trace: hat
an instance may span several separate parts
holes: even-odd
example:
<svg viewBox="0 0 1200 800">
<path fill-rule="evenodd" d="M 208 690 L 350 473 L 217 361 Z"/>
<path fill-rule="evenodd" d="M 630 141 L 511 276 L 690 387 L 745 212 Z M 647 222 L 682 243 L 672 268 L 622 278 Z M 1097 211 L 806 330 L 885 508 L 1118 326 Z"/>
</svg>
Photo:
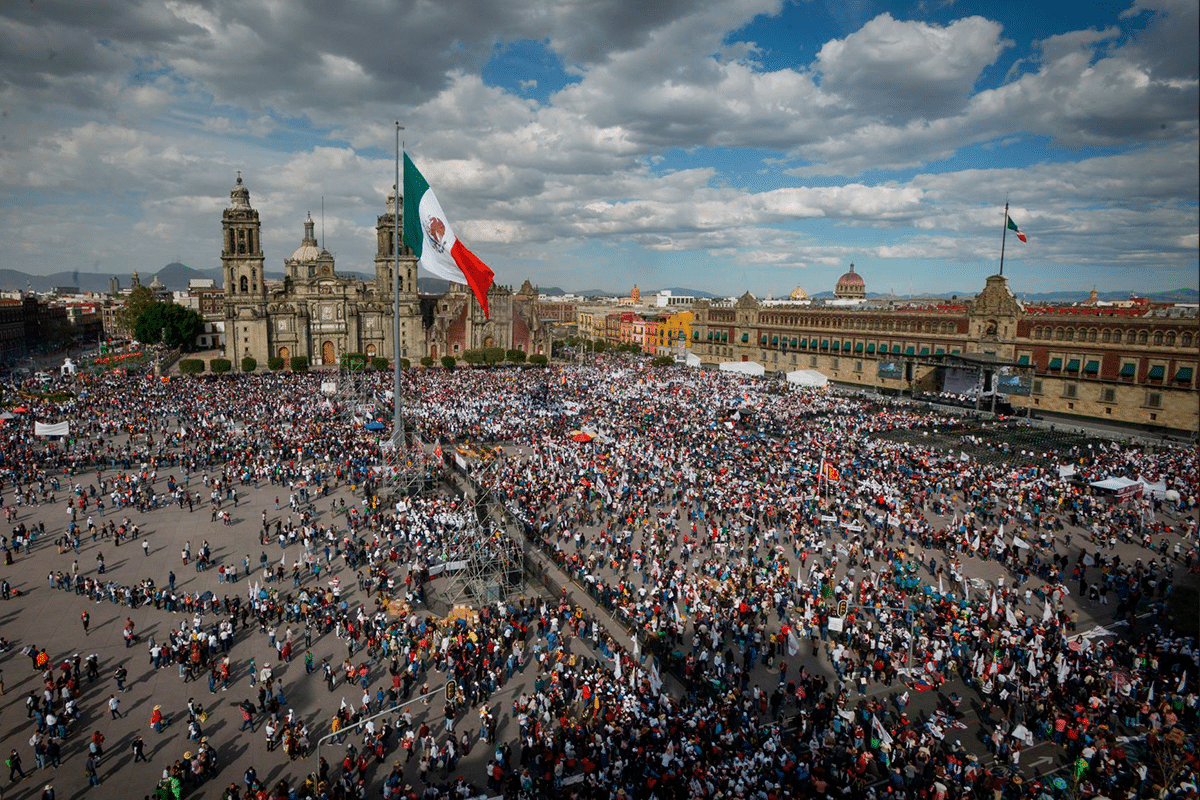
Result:
<svg viewBox="0 0 1200 800">
<path fill-rule="evenodd" d="M 209 740 L 207 736 L 202 736 L 199 743 L 203 744 L 207 743 Z"/>
<path fill-rule="evenodd" d="M 153 709 L 154 710 L 159 710 L 161 709 L 161 705 L 155 705 Z"/>
<path fill-rule="evenodd" d="M 183 755 L 183 759 L 189 760 L 193 757 L 191 751 L 185 751 Z"/>
</svg>

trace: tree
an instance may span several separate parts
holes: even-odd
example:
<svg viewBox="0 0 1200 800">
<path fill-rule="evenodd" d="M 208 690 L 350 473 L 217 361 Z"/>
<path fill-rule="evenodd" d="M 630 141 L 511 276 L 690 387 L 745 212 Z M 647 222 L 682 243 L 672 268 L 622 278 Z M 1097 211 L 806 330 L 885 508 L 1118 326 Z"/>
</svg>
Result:
<svg viewBox="0 0 1200 800">
<path fill-rule="evenodd" d="M 182 375 L 196 375 L 202 373 L 205 367 L 203 359 L 181 359 L 178 363 L 179 370 Z"/>
<path fill-rule="evenodd" d="M 457 360 L 454 356 L 446 355 L 440 358 L 440 362 L 442 367 L 448 370 L 452 370 L 457 364 Z"/>
<path fill-rule="evenodd" d="M 603 353 L 610 349 L 611 345 L 607 340 L 602 339 L 598 339 L 591 343 L 591 349 L 596 353 Z"/>
<path fill-rule="evenodd" d="M 470 349 L 462 352 L 460 359 L 469 365 L 475 366 L 484 363 L 484 355 L 482 350 L 474 349 Z"/>
<path fill-rule="evenodd" d="M 151 344 L 161 342 L 172 348 L 190 349 L 194 344 L 196 338 L 203 328 L 204 322 L 203 317 L 197 312 L 174 303 L 166 303 L 155 300 L 144 307 L 134 323 L 134 336 L 138 341 Z"/>
<path fill-rule="evenodd" d="M 497 364 L 504 360 L 505 356 L 505 352 L 503 348 L 497 347 L 485 347 L 483 350 L 483 359 L 486 364 L 491 365 Z"/>
<path fill-rule="evenodd" d="M 654 367 L 662 367 L 674 365 L 674 357 L 664 355 L 654 358 L 651 363 Z"/>
<path fill-rule="evenodd" d="M 529 363 L 536 366 L 546 366 L 548 362 L 546 355 L 542 354 L 533 354 L 529 356 Z"/>
<path fill-rule="evenodd" d="M 285 365 L 285 358 L 277 356 L 273 356 L 268 358 L 267 364 L 269 369 L 272 371 L 279 371 L 284 369 Z"/>
<path fill-rule="evenodd" d="M 387 370 L 390 364 L 389 359 L 385 357 L 371 357 L 371 366 L 376 370 Z"/>
<path fill-rule="evenodd" d="M 124 305 L 116 314 L 116 321 L 120 328 L 136 337 L 135 327 L 143 312 L 151 305 L 159 302 L 154 292 L 145 286 L 140 285 L 133 288 L 127 298 Z M 157 342 L 157 338 L 150 340 L 138 340 Z"/>
<path fill-rule="evenodd" d="M 225 374 L 230 372 L 232 368 L 232 363 L 229 359 L 221 358 L 214 358 L 209 363 L 209 369 L 215 374 Z"/>
<path fill-rule="evenodd" d="M 422 367 L 430 368 L 434 365 L 435 361 L 433 357 L 429 355 L 419 358 L 419 362 Z"/>
<path fill-rule="evenodd" d="M 307 372 L 309 367 L 309 359 L 305 356 L 293 356 L 290 360 L 290 369 L 294 372 Z"/>
<path fill-rule="evenodd" d="M 527 357 L 525 352 L 519 349 L 507 349 L 505 356 L 507 361 L 518 364 L 525 362 Z"/>
<path fill-rule="evenodd" d="M 365 370 L 367 362 L 367 357 L 360 353 L 344 353 L 341 358 L 341 369 L 349 371 L 361 371 Z"/>
<path fill-rule="evenodd" d="M 253 373 L 257 368 L 258 363 L 256 359 L 247 355 L 240 360 L 241 371 L 245 373 Z"/>
<path fill-rule="evenodd" d="M 401 358 L 400 363 L 401 369 L 406 370 L 411 367 L 411 361 L 407 358 Z"/>
</svg>

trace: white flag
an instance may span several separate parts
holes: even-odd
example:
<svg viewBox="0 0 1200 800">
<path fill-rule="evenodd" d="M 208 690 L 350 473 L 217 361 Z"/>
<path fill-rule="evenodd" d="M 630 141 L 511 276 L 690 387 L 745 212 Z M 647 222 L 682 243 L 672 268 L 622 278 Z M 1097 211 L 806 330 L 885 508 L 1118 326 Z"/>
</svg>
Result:
<svg viewBox="0 0 1200 800">
<path fill-rule="evenodd" d="M 621 657 L 619 651 L 615 657 L 614 677 L 617 682 L 621 681 L 622 675 Z"/>
</svg>

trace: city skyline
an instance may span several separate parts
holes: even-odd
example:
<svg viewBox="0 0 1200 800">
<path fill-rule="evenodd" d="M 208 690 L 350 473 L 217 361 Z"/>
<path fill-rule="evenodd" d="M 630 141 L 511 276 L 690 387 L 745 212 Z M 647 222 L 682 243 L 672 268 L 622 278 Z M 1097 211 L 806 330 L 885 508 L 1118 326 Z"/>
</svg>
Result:
<svg viewBox="0 0 1200 800">
<path fill-rule="evenodd" d="M 204 271 L 219 265 L 220 210 L 240 168 L 262 214 L 266 269 L 281 272 L 310 210 L 341 271 L 371 273 L 375 222 L 394 179 L 394 119 L 400 119 L 409 152 L 435 187 L 467 244 L 495 269 L 499 283 L 626 291 L 630 285 L 693 287 L 718 294 L 828 291 L 853 261 L 872 292 L 911 294 L 973 291 L 998 268 L 1005 199 L 1028 242 L 1009 237 L 1004 272 L 1023 290 L 1161 291 L 1197 286 L 1197 10 L 1195 2 L 1068 3 L 1050 10 L 1029 4 L 822 4 L 758 0 L 635 7 L 616 1 L 546 11 L 540 4 L 411 6 L 392 16 L 356 2 L 328 21 L 318 5 L 197 4 L 13 5 L 0 9 L 5 130 L 0 161 L 0 232 L 10 244 L 3 267 L 33 273 L 153 274 L 173 260 Z"/>
</svg>

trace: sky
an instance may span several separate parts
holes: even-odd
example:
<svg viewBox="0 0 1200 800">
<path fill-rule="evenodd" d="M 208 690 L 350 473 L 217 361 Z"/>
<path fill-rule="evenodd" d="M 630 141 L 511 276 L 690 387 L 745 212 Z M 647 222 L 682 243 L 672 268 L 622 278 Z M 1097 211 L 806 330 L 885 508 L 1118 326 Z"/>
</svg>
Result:
<svg viewBox="0 0 1200 800">
<path fill-rule="evenodd" d="M 220 217 L 240 169 L 262 223 L 267 268 L 278 272 L 300 241 L 309 211 L 340 270 L 373 274 L 374 228 L 395 175 L 396 121 L 408 153 L 436 193 L 461 239 L 494 269 L 501 284 L 621 291 L 675 286 L 728 295 L 829 291 L 853 261 L 871 293 L 976 293 L 999 266 L 1005 202 L 1028 242 L 1006 239 L 1004 270 L 1017 294 L 1059 290 L 1156 291 L 1198 286 L 1198 5 L 1196 0 L 1100 0 L 878 3 L 870 0 L 343 0 L 16 0 L 0 4 L 0 237 L 7 245 L 0 266 L 40 275 L 60 271 L 150 275 L 173 260 L 201 270 L 220 266 Z"/>
</svg>

